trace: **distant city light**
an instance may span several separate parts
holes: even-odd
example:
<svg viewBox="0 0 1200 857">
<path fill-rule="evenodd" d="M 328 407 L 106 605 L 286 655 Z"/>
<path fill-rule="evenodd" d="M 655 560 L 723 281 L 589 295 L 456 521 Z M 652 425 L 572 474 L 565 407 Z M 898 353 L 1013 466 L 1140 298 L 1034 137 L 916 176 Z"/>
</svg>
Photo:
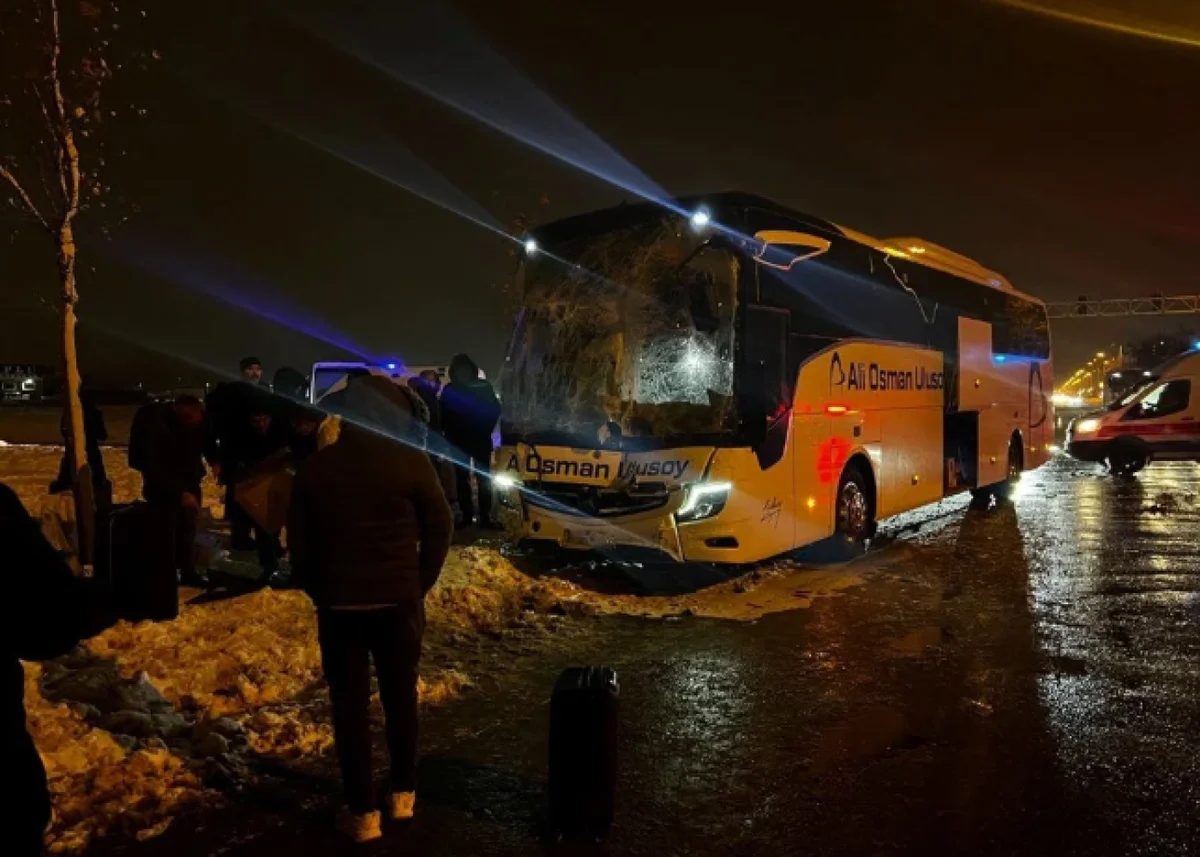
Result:
<svg viewBox="0 0 1200 857">
<path fill-rule="evenodd" d="M 702 229 L 709 225 L 711 219 L 711 215 L 707 209 L 701 208 L 695 211 L 691 217 L 691 224 L 696 229 Z"/>
<path fill-rule="evenodd" d="M 524 243 L 524 249 L 527 255 L 532 255 L 536 253 L 538 249 L 538 243 L 532 238 L 527 238 Z"/>
</svg>

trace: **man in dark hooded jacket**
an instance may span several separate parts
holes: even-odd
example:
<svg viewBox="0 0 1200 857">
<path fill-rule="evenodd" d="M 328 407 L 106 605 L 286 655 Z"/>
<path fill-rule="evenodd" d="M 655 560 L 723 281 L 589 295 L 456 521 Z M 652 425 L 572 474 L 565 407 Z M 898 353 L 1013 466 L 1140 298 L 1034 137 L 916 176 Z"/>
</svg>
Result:
<svg viewBox="0 0 1200 857">
<path fill-rule="evenodd" d="M 480 524 L 485 527 L 497 527 L 492 518 L 492 488 L 490 480 L 491 459 L 493 450 L 492 435 L 499 420 L 501 407 L 492 385 L 479 377 L 479 367 L 464 353 L 454 357 L 450 367 L 451 382 L 441 393 L 442 432 L 447 440 L 461 456 L 457 462 L 457 497 L 462 516 L 462 526 L 471 526 L 475 516 L 471 479 L 473 471 L 478 477 Z"/>
<path fill-rule="evenodd" d="M 7 590 L 0 602 L 0 788 L 5 798 L 0 802 L 0 830 L 4 830 L 5 853 L 18 857 L 32 857 L 41 853 L 44 834 L 51 817 L 51 803 L 45 770 L 33 741 L 26 728 L 24 704 L 24 674 L 19 660 L 46 660 L 65 654 L 80 640 L 99 632 L 111 619 L 102 600 L 96 597 L 88 581 L 75 578 L 60 556 L 45 539 L 12 490 L 0 482 L 0 570 Z"/>
<path fill-rule="evenodd" d="M 393 820 L 411 819 L 414 810 L 417 750 L 417 677 L 424 622 L 423 599 L 436 582 L 449 548 L 454 523 L 433 466 L 420 444 L 421 427 L 410 409 L 413 400 L 387 379 L 373 376 L 352 380 L 344 391 L 321 402 L 333 414 L 320 428 L 321 449 L 298 468 L 290 501 L 288 527 L 294 579 L 305 588 L 317 608 L 318 638 L 332 705 L 335 745 L 349 806 L 338 822 L 343 831 L 359 842 L 379 838 L 381 821 L 373 782 L 369 717 L 370 661 L 374 661 L 385 716 L 391 771 L 386 811 Z"/>
</svg>

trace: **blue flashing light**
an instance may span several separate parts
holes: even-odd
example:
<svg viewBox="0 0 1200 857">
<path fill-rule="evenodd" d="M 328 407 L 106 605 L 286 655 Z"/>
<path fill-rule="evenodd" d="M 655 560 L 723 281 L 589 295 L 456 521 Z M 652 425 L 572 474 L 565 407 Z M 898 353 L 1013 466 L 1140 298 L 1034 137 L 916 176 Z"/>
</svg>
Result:
<svg viewBox="0 0 1200 857">
<path fill-rule="evenodd" d="M 384 366 L 389 370 L 394 370 L 397 368 L 397 364 L 393 362 L 389 362 Z"/>
<path fill-rule="evenodd" d="M 1195 340 L 1192 344 L 1192 350 L 1196 351 L 1200 351 L 1200 340 Z"/>
<path fill-rule="evenodd" d="M 1004 363 L 1007 359 L 1007 355 L 999 354 L 994 355 L 994 361 L 998 363 Z"/>
</svg>

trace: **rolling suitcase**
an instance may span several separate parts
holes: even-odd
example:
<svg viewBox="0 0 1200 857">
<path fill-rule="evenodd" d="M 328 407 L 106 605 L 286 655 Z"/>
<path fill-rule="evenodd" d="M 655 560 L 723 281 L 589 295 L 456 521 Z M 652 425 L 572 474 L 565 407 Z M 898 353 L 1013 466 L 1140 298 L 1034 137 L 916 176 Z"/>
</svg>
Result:
<svg viewBox="0 0 1200 857">
<path fill-rule="evenodd" d="M 106 578 L 118 617 L 131 621 L 171 621 L 178 616 L 178 582 L 174 562 L 174 522 L 147 503 L 139 502 L 113 508 L 106 527 L 101 527 L 97 555 L 104 564 L 97 566 L 97 574 Z"/>
<path fill-rule="evenodd" d="M 618 754 L 617 747 L 619 686 L 615 671 L 604 667 L 567 668 L 556 681 L 551 701 L 548 792 L 551 829 L 557 834 L 573 838 L 604 839 L 607 835 L 614 817 Z"/>
</svg>

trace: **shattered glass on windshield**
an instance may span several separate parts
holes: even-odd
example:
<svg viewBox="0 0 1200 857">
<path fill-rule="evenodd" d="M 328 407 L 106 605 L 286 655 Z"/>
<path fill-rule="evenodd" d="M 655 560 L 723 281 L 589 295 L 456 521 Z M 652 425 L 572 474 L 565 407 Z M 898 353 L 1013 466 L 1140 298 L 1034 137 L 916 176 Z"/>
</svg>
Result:
<svg viewBox="0 0 1200 857">
<path fill-rule="evenodd" d="M 518 308 L 502 385 L 508 434 L 523 438 L 568 435 L 577 446 L 595 443 L 599 427 L 608 421 L 619 423 L 624 434 L 668 440 L 727 434 L 734 428 L 733 357 L 737 264 L 732 252 L 711 248 L 679 217 L 667 215 L 626 228 L 582 235 L 530 257 L 517 275 Z"/>
</svg>

